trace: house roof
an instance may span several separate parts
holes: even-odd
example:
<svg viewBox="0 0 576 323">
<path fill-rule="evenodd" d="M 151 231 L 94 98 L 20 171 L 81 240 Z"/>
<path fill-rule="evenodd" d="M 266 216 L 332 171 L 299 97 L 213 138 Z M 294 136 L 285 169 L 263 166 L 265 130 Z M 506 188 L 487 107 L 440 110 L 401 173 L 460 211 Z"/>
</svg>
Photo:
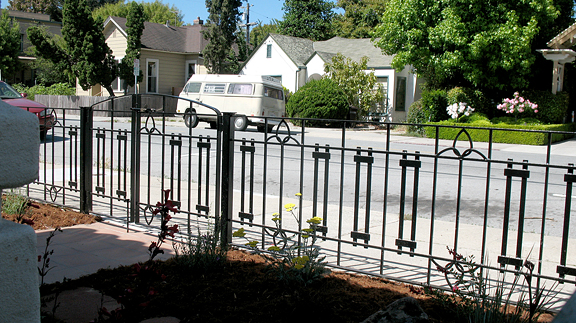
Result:
<svg viewBox="0 0 576 323">
<path fill-rule="evenodd" d="M 142 48 L 171 52 L 186 53 L 200 53 L 208 43 L 204 38 L 202 32 L 206 27 L 201 24 L 197 24 L 189 26 L 177 27 L 164 24 L 145 22 L 143 33 L 141 38 Z M 104 24 L 105 26 L 110 23 L 114 23 L 121 31 L 126 36 L 126 18 L 118 17 L 109 17 Z"/>
<path fill-rule="evenodd" d="M 572 47 L 576 41 L 576 22 L 561 32 L 551 40 L 547 44 L 548 47 L 555 49 L 567 49 Z"/>
<path fill-rule="evenodd" d="M 51 19 L 50 15 L 46 14 L 36 13 L 26 12 L 13 10 L 1 9 L 0 12 L 1 13 L 6 10 L 8 12 L 8 16 L 11 17 L 16 18 L 20 20 L 28 20 L 35 21 L 48 22 L 58 24 L 62 25 L 60 24 L 62 23 Z"/>
<path fill-rule="evenodd" d="M 326 61 L 329 61 L 335 54 L 339 53 L 357 62 L 364 56 L 369 57 L 368 66 L 369 68 L 382 67 L 387 67 L 391 66 L 393 56 L 386 55 L 382 54 L 381 50 L 374 46 L 370 38 L 358 39 L 348 39 L 339 37 L 335 37 L 325 41 L 314 42 L 314 50 L 318 52 L 320 57 Z M 327 54 L 332 54 L 331 56 Z"/>
<path fill-rule="evenodd" d="M 313 43 L 312 40 L 295 37 L 277 34 L 268 34 L 282 49 L 298 67 L 304 66 L 307 61 L 314 53 Z"/>
</svg>

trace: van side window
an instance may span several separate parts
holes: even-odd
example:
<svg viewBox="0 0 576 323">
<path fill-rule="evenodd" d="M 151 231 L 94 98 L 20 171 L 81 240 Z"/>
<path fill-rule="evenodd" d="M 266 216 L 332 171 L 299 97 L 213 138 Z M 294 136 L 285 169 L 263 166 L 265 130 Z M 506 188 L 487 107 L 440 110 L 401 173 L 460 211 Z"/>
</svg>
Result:
<svg viewBox="0 0 576 323">
<path fill-rule="evenodd" d="M 189 93 L 200 93 L 201 83 L 187 83 L 184 89 L 184 92 Z"/>
<path fill-rule="evenodd" d="M 235 94 L 252 95 L 253 93 L 253 85 L 251 84 L 230 84 L 228 88 L 228 94 Z"/>
<path fill-rule="evenodd" d="M 265 86 L 264 87 L 264 96 L 276 99 L 282 100 L 284 99 L 283 95 L 283 91 L 281 90 Z"/>
<path fill-rule="evenodd" d="M 226 85 L 225 83 L 214 83 L 210 84 L 206 83 L 204 87 L 203 93 L 225 93 L 225 89 Z"/>
</svg>

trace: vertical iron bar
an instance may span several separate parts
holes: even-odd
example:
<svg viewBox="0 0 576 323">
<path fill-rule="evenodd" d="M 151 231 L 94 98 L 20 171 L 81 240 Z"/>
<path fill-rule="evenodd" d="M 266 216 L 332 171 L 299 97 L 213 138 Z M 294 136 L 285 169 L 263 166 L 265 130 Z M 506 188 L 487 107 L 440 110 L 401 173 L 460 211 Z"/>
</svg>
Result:
<svg viewBox="0 0 576 323">
<path fill-rule="evenodd" d="M 319 168 L 318 170 L 319 164 L 319 158 L 315 157 L 314 160 L 313 182 L 313 200 L 312 213 L 312 217 L 316 217 L 317 216 L 318 194 L 318 186 Z M 319 144 L 317 143 L 316 142 L 314 150 L 315 152 L 319 152 Z"/>
<path fill-rule="evenodd" d="M 433 175 L 432 192 L 431 210 L 430 221 L 429 251 L 428 252 L 431 257 L 433 252 L 434 234 L 435 214 L 436 198 L 438 167 L 439 140 L 439 130 L 438 126 L 435 126 L 435 143 Z M 431 284 L 431 272 L 432 262 L 430 257 L 428 261 L 427 276 L 427 284 Z"/>
<path fill-rule="evenodd" d="M 505 201 L 504 210 L 503 229 L 502 240 L 501 255 L 506 255 L 507 248 L 508 232 L 510 212 L 511 194 L 512 176 L 506 176 L 506 186 Z M 511 169 L 512 168 L 512 164 L 508 163 L 506 168 Z M 501 264 L 501 268 L 505 266 L 504 264 Z M 510 158 L 508 161 L 512 161 Z"/>
<path fill-rule="evenodd" d="M 538 268 L 537 270 L 538 274 L 542 274 L 542 264 L 544 248 L 545 225 L 546 217 L 547 202 L 549 181 L 550 165 L 551 147 L 552 137 L 552 133 L 548 131 L 548 138 L 546 159 L 545 163 L 546 163 L 544 186 L 543 202 L 542 217 L 540 240 L 538 264 Z M 537 288 L 539 288 L 541 279 L 539 276 L 537 279 Z"/>
<path fill-rule="evenodd" d="M 80 189 L 80 210 L 82 213 L 89 214 L 92 210 L 92 165 L 93 143 L 92 139 L 93 117 L 93 107 L 81 107 L 80 134 L 80 181 L 79 185 Z"/>
<path fill-rule="evenodd" d="M 387 214 L 387 207 L 388 185 L 389 168 L 390 150 L 390 136 L 391 128 L 390 123 L 386 123 L 386 138 L 385 159 L 384 188 L 383 207 L 383 211 L 382 218 L 383 216 L 382 235 L 382 241 L 381 246 L 382 246 L 380 258 L 380 264 L 379 268 L 380 272 L 380 275 L 383 275 L 385 255 L 384 249 L 385 245 L 386 230 Z"/>
<path fill-rule="evenodd" d="M 345 171 L 344 173 L 345 157 L 345 141 L 346 133 L 345 122 L 343 122 L 341 132 L 341 145 L 342 149 L 340 151 L 341 155 L 340 164 L 340 180 L 339 203 L 338 226 L 337 241 L 338 239 L 337 248 L 337 257 L 336 262 L 338 266 L 341 265 L 342 239 L 343 212 L 343 205 L 344 183 L 344 179 Z"/>
<path fill-rule="evenodd" d="M 527 178 L 522 176 L 521 183 L 521 188 L 520 205 L 518 225 L 518 231 L 517 244 L 516 257 L 521 259 L 522 255 L 522 247 L 524 228 L 525 210 L 526 206 L 527 182 Z M 524 160 L 523 170 L 528 170 L 527 160 Z M 516 267 L 517 271 L 520 267 Z"/>
<path fill-rule="evenodd" d="M 566 171 L 568 176 L 565 175 L 566 187 L 566 197 L 564 217 L 563 228 L 562 240 L 561 255 L 560 264 L 564 267 L 566 264 L 567 256 L 567 252 L 569 237 L 569 225 L 570 221 L 571 205 L 573 186 L 573 181 L 568 179 L 573 173 L 574 167 L 573 169 L 574 164 L 569 164 L 570 168 Z M 561 274 L 560 277 L 564 279 L 564 274 Z"/>
<path fill-rule="evenodd" d="M 458 246 L 459 228 L 460 213 L 461 203 L 462 188 L 463 166 L 463 159 L 461 158 L 460 157 L 459 162 L 458 183 L 457 194 L 457 198 L 455 226 L 455 235 L 453 249 L 456 254 Z"/>
<path fill-rule="evenodd" d="M 131 123 L 131 152 L 130 197 L 130 222 L 139 223 L 140 211 L 139 205 L 140 203 L 140 157 L 141 142 L 140 125 L 141 119 L 140 108 L 141 98 L 139 94 L 137 94 L 132 96 Z M 148 158 L 150 161 L 150 156 Z"/>
<path fill-rule="evenodd" d="M 406 195 L 406 189 L 407 171 L 406 166 L 401 164 L 401 183 L 400 202 L 399 219 L 398 238 L 403 240 L 404 222 Z M 407 160 L 407 150 L 403 150 L 402 160 Z M 398 250 L 402 250 L 402 246 L 398 246 Z M 397 253 L 400 254 L 402 253 Z"/>
<path fill-rule="evenodd" d="M 232 242 L 232 227 L 233 197 L 233 190 L 234 150 L 234 136 L 233 119 L 234 113 L 224 112 L 222 118 L 222 124 L 223 128 L 222 135 L 222 153 L 221 157 L 222 175 L 221 214 L 215 214 L 216 222 L 220 227 L 221 241 L 222 247 L 225 247 Z"/>
<path fill-rule="evenodd" d="M 411 238 L 412 242 L 416 240 L 416 230 L 417 218 L 418 198 L 419 176 L 419 167 L 414 167 L 414 177 L 413 192 L 412 215 Z M 420 161 L 419 151 L 416 152 L 415 160 Z M 413 252 L 416 250 L 412 247 L 411 250 Z"/>
</svg>

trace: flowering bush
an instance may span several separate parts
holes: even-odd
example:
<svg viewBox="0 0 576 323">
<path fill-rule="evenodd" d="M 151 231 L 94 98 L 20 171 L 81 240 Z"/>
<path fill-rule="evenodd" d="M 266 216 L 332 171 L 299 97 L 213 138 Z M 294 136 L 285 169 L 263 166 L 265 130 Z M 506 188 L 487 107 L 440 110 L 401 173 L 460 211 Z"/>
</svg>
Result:
<svg viewBox="0 0 576 323">
<path fill-rule="evenodd" d="M 158 235 L 158 240 L 155 242 L 151 242 L 148 251 L 150 256 L 149 261 L 151 261 L 159 254 L 164 253 L 164 251 L 160 249 L 162 245 L 167 236 L 174 238 L 174 234 L 179 232 L 178 227 L 176 224 L 172 226 L 168 227 L 167 223 L 171 218 L 169 212 L 175 213 L 179 212 L 170 199 L 169 201 L 170 190 L 162 190 L 164 194 L 164 202 L 159 202 L 156 204 L 156 208 L 153 212 L 152 211 L 153 215 L 160 214 L 161 216 L 161 222 L 160 231 Z"/>
<path fill-rule="evenodd" d="M 306 285 L 315 281 L 322 277 L 329 270 L 325 268 L 324 257 L 319 256 L 319 249 L 315 244 L 317 238 L 316 233 L 318 226 L 322 220 L 320 217 L 314 217 L 306 221 L 309 226 L 301 230 L 301 232 L 290 235 L 281 227 L 281 218 L 279 213 L 274 213 L 272 220 L 275 224 L 275 228 L 268 233 L 272 238 L 272 245 L 267 248 L 268 253 L 263 255 L 269 263 L 268 267 L 271 272 L 276 275 L 279 279 L 289 283 L 294 281 Z M 246 231 L 242 228 L 233 233 L 233 237 L 241 237 L 248 240 L 246 246 L 259 252 L 257 248 L 258 242 L 246 239 Z M 289 203 L 284 205 L 286 212 L 290 212 L 299 224 L 300 222 L 294 211 L 298 208 L 294 203 Z M 302 193 L 297 193 L 296 196 L 301 197 Z"/>
<path fill-rule="evenodd" d="M 446 108 L 447 113 L 451 116 L 452 119 L 456 119 L 463 115 L 468 116 L 475 110 L 466 104 L 468 103 L 462 102 L 458 102 L 460 103 L 455 103 L 451 105 Z"/>
<path fill-rule="evenodd" d="M 511 98 L 505 98 L 502 103 L 497 106 L 497 109 L 501 110 L 508 114 L 513 114 L 516 118 L 518 114 L 526 112 L 533 111 L 534 113 L 538 113 L 538 105 L 533 103 L 526 99 L 520 96 L 518 92 L 514 92 L 514 98 L 510 99 Z"/>
</svg>

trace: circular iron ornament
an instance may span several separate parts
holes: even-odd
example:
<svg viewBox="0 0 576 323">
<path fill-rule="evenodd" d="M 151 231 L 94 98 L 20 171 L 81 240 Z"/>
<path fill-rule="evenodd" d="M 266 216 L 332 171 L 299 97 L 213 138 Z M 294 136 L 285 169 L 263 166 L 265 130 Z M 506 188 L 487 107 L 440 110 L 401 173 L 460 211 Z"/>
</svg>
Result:
<svg viewBox="0 0 576 323">
<path fill-rule="evenodd" d="M 292 136 L 292 132 L 290 128 L 290 127 L 286 121 L 286 119 L 282 119 L 282 121 L 277 125 L 276 130 L 272 132 L 272 135 L 267 138 L 266 137 L 266 141 L 271 141 L 269 140 L 275 139 L 279 142 L 277 143 L 285 144 L 291 140 L 295 142 L 297 145 L 301 145 L 299 141 L 294 137 Z M 279 132 L 283 124 L 286 127 L 288 134 L 282 138 Z"/>
</svg>

